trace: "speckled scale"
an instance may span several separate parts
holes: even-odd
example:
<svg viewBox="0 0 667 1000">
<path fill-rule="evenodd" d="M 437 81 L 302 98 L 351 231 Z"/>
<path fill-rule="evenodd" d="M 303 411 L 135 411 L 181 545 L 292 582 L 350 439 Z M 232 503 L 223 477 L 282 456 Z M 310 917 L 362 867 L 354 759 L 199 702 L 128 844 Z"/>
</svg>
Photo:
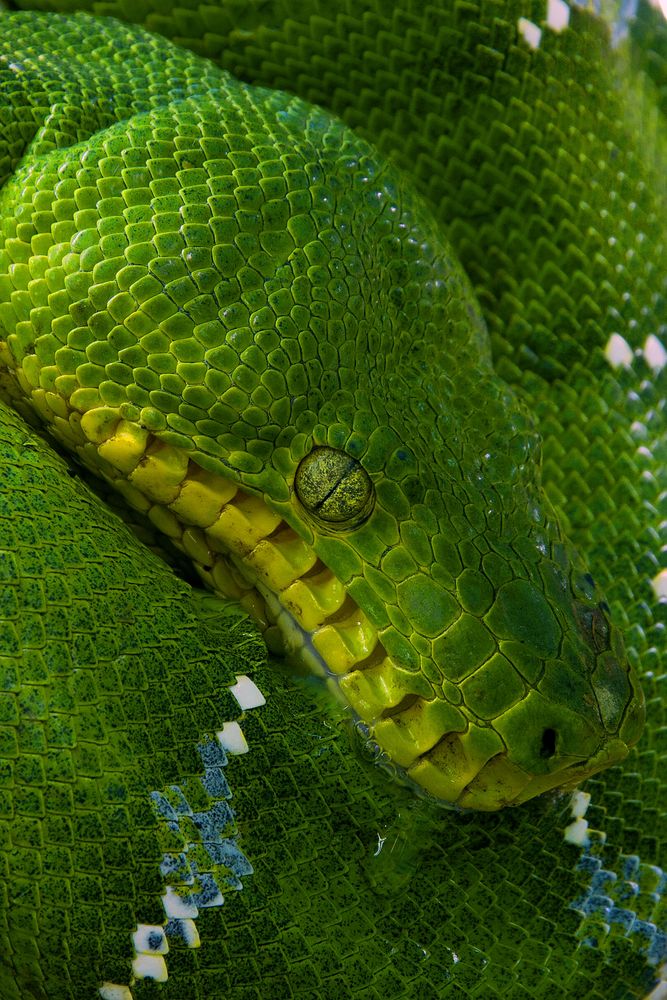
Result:
<svg viewBox="0 0 667 1000">
<path fill-rule="evenodd" d="M 155 821 L 146 805 L 149 788 L 187 779 L 192 748 L 190 725 L 214 728 L 235 712 L 235 700 L 219 684 L 233 684 L 236 670 L 247 669 L 249 652 L 259 661 L 262 654 L 249 626 L 237 618 L 235 635 L 221 659 L 229 625 L 206 624 L 187 590 L 156 557 L 146 556 L 130 533 L 33 433 L 3 406 L 1 442 L 4 483 L 0 543 L 4 558 L 1 725 L 3 766 L 0 814 L 4 877 L 17 894 L 9 911 L 3 908 L 2 924 L 22 954 L 16 969 L 37 958 L 34 974 L 0 972 L 3 996 L 78 996 L 112 973 L 121 954 L 113 942 L 161 911 L 160 849 L 151 834 Z M 64 964 L 55 941 L 65 933 L 74 952 L 74 992 L 63 992 Z M 148 557 L 160 586 L 148 593 L 143 580 Z M 5 629 L 14 622 L 22 632 L 22 651 L 13 647 Z M 224 662 L 226 674 L 210 674 L 214 686 L 206 686 L 209 667 Z M 169 726 L 169 757 L 159 754 L 165 726 Z M 242 636 L 246 645 L 242 669 L 234 649 Z M 186 680 L 188 669 L 198 672 L 197 691 L 192 690 Z M 169 657 L 168 645 L 175 641 L 182 650 L 180 657 Z M 105 635 L 107 624 L 122 621 L 122 628 Z M 37 952 L 27 947 L 27 934 L 34 932 Z M 210 692 L 216 691 L 216 710 L 210 711 Z M 40 502 L 47 491 L 52 503 L 48 509 Z"/>
</svg>

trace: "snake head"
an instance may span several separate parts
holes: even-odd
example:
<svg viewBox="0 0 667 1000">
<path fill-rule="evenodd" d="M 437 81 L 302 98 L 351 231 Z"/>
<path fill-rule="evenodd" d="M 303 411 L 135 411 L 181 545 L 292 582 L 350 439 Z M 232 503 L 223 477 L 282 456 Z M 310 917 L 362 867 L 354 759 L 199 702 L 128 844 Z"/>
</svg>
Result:
<svg viewBox="0 0 667 1000">
<path fill-rule="evenodd" d="M 84 142 L 69 108 L 78 101 L 75 84 L 66 65 L 58 86 L 75 87 L 72 100 L 45 98 L 43 129 L 2 191 L 0 361 L 59 440 L 97 470 L 191 558 L 207 586 L 238 599 L 258 619 L 269 643 L 329 677 L 369 735 L 399 769 L 424 790 L 443 801 L 482 810 L 520 802 L 621 759 L 638 737 L 643 713 L 641 693 L 602 603 L 580 583 L 576 561 L 563 542 L 539 481 L 539 438 L 516 393 L 494 374 L 489 339 L 476 296 L 433 216 L 393 167 L 334 117 L 287 95 L 254 89 L 210 68 L 194 83 L 175 51 L 164 70 L 166 94 L 190 94 L 165 103 L 152 83 L 128 119 L 125 81 Z M 111 87 L 115 75 L 91 65 L 91 89 Z M 126 65 L 127 79 L 142 80 L 141 55 Z"/>
<path fill-rule="evenodd" d="M 437 527 L 437 500 L 431 495 L 428 506 L 414 503 L 393 547 L 377 543 L 392 536 L 386 509 L 397 510 L 397 492 L 341 449 L 317 448 L 301 463 L 294 482 L 294 502 L 318 529 L 311 538 L 321 558 L 347 580 L 342 608 L 306 637 L 292 633 L 293 653 L 329 673 L 360 721 L 362 734 L 402 773 L 435 798 L 465 808 L 489 810 L 519 804 L 551 788 L 574 787 L 590 775 L 622 760 L 641 734 L 645 707 L 637 676 L 627 661 L 620 632 L 609 622 L 609 608 L 560 538 L 556 523 L 532 506 L 530 519 L 517 516 L 518 526 L 478 536 L 478 548 L 463 539 L 451 543 L 454 529 L 450 522 L 448 536 Z M 387 598 L 383 605 L 373 594 L 382 588 Z M 352 545 L 365 561 L 350 556 Z M 327 578 L 321 562 L 319 583 Z"/>
</svg>

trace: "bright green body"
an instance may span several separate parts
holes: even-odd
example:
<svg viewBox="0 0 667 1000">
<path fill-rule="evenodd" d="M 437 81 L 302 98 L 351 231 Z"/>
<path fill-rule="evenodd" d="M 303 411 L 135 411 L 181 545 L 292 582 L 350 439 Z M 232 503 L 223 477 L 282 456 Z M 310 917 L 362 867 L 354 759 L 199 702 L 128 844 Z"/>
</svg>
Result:
<svg viewBox="0 0 667 1000">
<path fill-rule="evenodd" d="M 593 782 L 594 800 L 639 779 L 641 791 L 620 806 L 616 845 L 653 884 L 636 904 L 652 946 L 613 938 L 631 911 L 621 897 L 605 928 L 576 935 L 575 903 L 594 924 L 600 909 L 562 840 L 563 800 L 544 801 L 493 821 L 445 813 L 353 758 L 348 730 L 256 662 L 241 667 L 215 648 L 233 643 L 225 620 L 203 614 L 164 566 L 146 558 L 146 598 L 133 595 L 138 554 L 126 532 L 95 547 L 76 481 L 40 482 L 19 451 L 30 432 L 7 428 L 9 531 L 1 546 L 20 553 L 8 570 L 4 713 L 6 813 L 8 996 L 132 996 L 190 997 L 535 995 L 644 996 L 660 959 L 660 783 L 658 678 L 665 645 L 658 623 L 657 507 L 664 473 L 664 365 L 659 344 L 664 263 L 659 110 L 648 143 L 638 147 L 639 98 L 653 108 L 651 85 L 628 73 L 618 94 L 612 85 L 628 56 L 610 51 L 598 20 L 573 11 L 571 27 L 526 42 L 531 5 L 516 5 L 506 21 L 471 6 L 333 15 L 327 7 L 300 24 L 286 12 L 200 8 L 170 32 L 255 84 L 289 89 L 334 111 L 379 147 L 378 153 L 328 114 L 273 90 L 254 90 L 168 43 L 111 22 L 3 16 L 4 138 L 0 318 L 8 395 L 23 391 L 60 441 L 97 469 L 192 558 L 203 578 L 224 593 L 220 567 L 230 565 L 247 607 L 304 660 L 302 632 L 280 624 L 284 608 L 300 622 L 323 666 L 391 762 L 439 799 L 483 810 L 517 803 L 621 760 L 642 732 L 643 704 L 636 673 L 647 673 L 648 736 L 627 762 Z M 234 524 L 252 508 L 265 526 L 251 545 L 221 543 L 223 514 L 207 522 L 186 500 L 195 489 L 219 496 L 218 476 L 235 491 Z M 273 587 L 280 546 L 264 580 L 253 552 L 277 534 L 305 545 L 313 561 L 281 590 Z M 41 563 L 25 488 L 51 523 L 54 565 Z M 225 689 L 250 672 L 268 704 L 246 710 Z M 536 897 L 553 932 L 538 927 L 526 865 L 551 886 Z M 368 855 L 397 809 L 394 857 Z M 137 928 L 167 926 L 152 948 L 130 940 Z M 246 755 L 228 735 L 237 719 L 249 743 Z M 159 901 L 167 885 L 183 900 L 173 913 Z M 304 456 L 319 448 L 323 463 L 302 475 Z M 646 360 L 618 355 L 618 342 L 645 350 Z M 103 555 L 117 548 L 132 560 L 132 570 Z M 237 889 L 221 909 L 212 887 Z M 328 893 L 340 893 L 334 919 L 323 904 Z M 223 766 L 242 836 L 237 844 Z M 166 30 L 167 22 L 147 12 L 149 28 Z M 607 593 L 609 612 L 586 569 Z M 628 818 L 635 797 L 644 819 Z"/>
</svg>

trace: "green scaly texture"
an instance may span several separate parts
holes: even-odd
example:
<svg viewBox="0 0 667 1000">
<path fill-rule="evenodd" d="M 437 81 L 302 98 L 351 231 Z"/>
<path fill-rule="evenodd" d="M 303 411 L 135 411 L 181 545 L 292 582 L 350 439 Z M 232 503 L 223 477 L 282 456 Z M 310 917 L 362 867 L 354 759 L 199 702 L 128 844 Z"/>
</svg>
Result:
<svg viewBox="0 0 667 1000">
<path fill-rule="evenodd" d="M 5 131 L 1 316 L 6 346 L 3 358 L 65 446 L 72 444 L 64 407 L 82 418 L 99 410 L 101 426 L 124 418 L 208 469 L 260 494 L 309 544 L 369 619 L 388 655 L 399 665 L 389 682 L 399 692 L 371 732 L 398 765 L 409 766 L 448 732 L 464 734 L 429 753 L 427 767 L 452 770 L 451 787 L 425 786 L 453 802 L 490 757 L 505 752 L 510 774 L 491 775 L 461 803 L 495 808 L 523 793 L 524 773 L 563 784 L 563 768 L 611 763 L 637 739 L 643 719 L 637 687 L 590 577 L 569 550 L 539 485 L 538 434 L 517 398 L 493 372 L 482 322 L 463 275 L 424 207 L 386 161 L 329 115 L 277 91 L 251 89 L 181 49 L 168 49 L 142 31 L 79 17 L 71 21 L 18 15 L 7 22 L 5 98 L 15 112 Z M 304 456 L 321 447 L 338 449 L 370 475 L 375 502 L 363 522 L 335 532 L 295 499 L 291 484 Z M 368 671 L 344 679 L 354 708 L 367 697 Z M 114 463 L 102 452 L 90 462 L 104 474 Z"/>
<path fill-rule="evenodd" d="M 612 370 L 602 350 L 615 332 L 635 349 L 664 331 L 664 216 L 659 123 L 646 145 L 636 142 L 641 109 L 659 107 L 664 26 L 645 5 L 629 42 L 614 56 L 601 21 L 572 9 L 569 30 L 545 33 L 533 52 L 517 34 L 518 16 L 542 21 L 544 4 L 459 4 L 353 8 L 226 5 L 176 9 L 169 18 L 139 3 L 126 13 L 260 85 L 289 89 L 332 110 L 402 167 L 431 209 L 414 208 L 420 230 L 441 246 L 427 215 L 432 212 L 468 273 L 492 338 L 495 369 L 534 415 L 543 443 L 543 478 L 551 502 L 609 599 L 612 620 L 624 628 L 628 658 L 641 670 L 648 703 L 646 734 L 627 762 L 591 780 L 590 841 L 584 852 L 562 842 L 567 806 L 556 798 L 490 817 L 450 815 L 418 801 L 355 756 L 346 723 L 328 724 L 311 697 L 253 662 L 253 673 L 268 702 L 242 721 L 251 750 L 224 767 L 252 876 L 236 859 L 244 889 L 227 895 L 224 908 L 202 907 L 196 920 L 203 947 L 187 949 L 184 929 L 170 929 L 167 983 L 135 982 L 132 996 L 213 997 L 645 996 L 665 955 L 662 855 L 664 839 L 664 615 L 649 582 L 657 574 L 665 478 L 665 373 L 639 355 L 627 369 Z M 177 853 L 179 836 L 211 877 L 237 884 L 200 849 L 194 820 L 165 832 L 166 812 L 150 813 L 148 795 L 179 784 L 202 815 L 227 797 L 206 771 L 223 767 L 195 753 L 235 710 L 224 689 L 237 671 L 230 651 L 224 677 L 199 684 L 182 715 L 167 710 L 153 736 L 168 743 L 157 769 L 130 770 L 132 718 L 120 719 L 108 753 L 91 773 L 84 724 L 69 737 L 80 748 L 68 773 L 48 773 L 49 786 L 70 794 L 74 816 L 91 824 L 75 839 L 77 854 L 66 858 L 70 833 L 51 830 L 66 809 L 39 799 L 46 760 L 65 760 L 62 717 L 92 703 L 91 727 L 114 719 L 92 681 L 79 680 L 80 662 L 34 679 L 29 661 L 6 685 L 7 817 L 3 824 L 7 901 L 2 985 L 8 997 L 92 996 L 100 982 L 129 983 L 130 935 L 137 923 L 159 923 L 159 856 Z M 35 148 L 45 239 L 32 253 L 59 267 L 48 255 L 77 190 L 53 171 L 49 148 L 66 147 L 109 124 L 109 202 L 117 197 L 113 122 L 135 110 L 127 38 L 135 38 L 143 56 L 157 44 L 164 62 L 192 67 L 185 104 L 220 83 L 214 69 L 113 24 L 98 27 L 118 48 L 108 59 L 103 101 L 85 102 L 74 85 L 63 92 L 62 49 L 84 65 L 96 29 L 70 28 L 79 45 L 67 51 L 64 23 L 11 21 L 5 44 L 18 53 L 22 23 L 43 59 L 17 102 L 24 114 L 6 172 L 14 173 L 46 101 L 54 110 Z M 508 418 L 526 456 L 535 452 L 530 422 L 483 360 L 468 370 L 454 314 L 450 362 L 457 374 L 437 387 L 458 415 L 493 413 L 501 440 Z M 16 441 L 7 430 L 7 465 L 28 477 L 45 475 L 49 532 L 72 529 L 75 483 L 30 467 L 27 430 Z M 166 631 L 177 621 L 190 678 L 228 633 L 220 620 L 195 629 L 196 616 L 172 609 Z M 85 578 L 81 565 L 89 550 L 77 541 L 66 588 L 36 608 L 7 599 L 9 623 L 36 611 L 52 624 Z M 137 802 L 128 851 L 115 843 L 100 797 L 107 787 Z M 122 653 L 110 651 L 79 605 L 71 611 L 72 632 L 83 629 L 92 677 Z M 58 637 L 36 618 L 33 646 L 7 628 L 7 659 L 21 659 L 20 648 L 50 649 Z M 188 594 L 136 550 L 145 565 L 147 593 Z M 14 489 L 4 549 L 18 551 L 24 505 Z M 455 306 L 471 320 L 455 263 L 439 250 L 443 280 L 456 283 Z M 122 634 L 141 658 L 148 692 L 155 655 L 143 652 L 144 632 Z M 40 727 L 20 723 L 53 713 L 44 746 L 19 745 Z M 69 887 L 63 900 L 49 899 L 48 850 L 58 855 L 57 885 Z M 9 317 L 23 350 L 31 344 L 26 317 Z M 12 291 L 33 291 L 23 285 L 22 259 L 11 261 Z M 166 674 L 163 690 L 179 705 L 182 691 Z M 147 882 L 121 872 L 131 854 Z M 125 14 L 120 4 L 94 4 L 95 14 Z M 346 133 L 333 131 L 332 151 L 345 152 Z M 23 600 L 25 569 L 9 571 Z M 102 389 L 90 369 L 78 389 Z M 152 125 L 160 129 L 160 94 L 154 94 Z M 517 504 L 517 536 L 530 535 Z M 208 716 L 191 705 L 205 691 Z M 43 333 L 44 367 L 55 350 Z M 84 196 L 78 211 L 104 211 Z M 289 441 L 293 463 L 308 448 Z M 260 474 L 238 462 L 238 476 Z M 89 369 L 114 361 L 92 356 Z M 76 265 L 70 283 L 86 283 Z M 125 533 L 119 551 L 134 552 Z M 244 480 L 270 493 L 270 483 Z"/>
</svg>

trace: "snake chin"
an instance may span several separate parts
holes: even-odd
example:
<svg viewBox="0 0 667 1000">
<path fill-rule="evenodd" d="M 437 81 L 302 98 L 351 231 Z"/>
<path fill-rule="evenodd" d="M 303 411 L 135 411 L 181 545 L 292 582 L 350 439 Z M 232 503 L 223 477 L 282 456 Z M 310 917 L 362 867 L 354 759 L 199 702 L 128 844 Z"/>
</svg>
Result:
<svg viewBox="0 0 667 1000">
<path fill-rule="evenodd" d="M 457 799 L 453 801 L 433 794 L 411 777 L 408 770 L 397 765 L 373 738 L 371 727 L 357 719 L 355 726 L 367 757 L 384 770 L 395 780 L 407 786 L 417 795 L 443 808 L 458 812 L 479 811 L 492 812 L 502 808 L 519 806 L 545 793 L 569 794 L 579 788 L 586 779 L 615 764 L 620 764 L 627 756 L 630 747 L 621 740 L 614 739 L 604 743 L 592 758 L 573 762 L 555 773 L 541 776 L 532 775 L 513 765 L 506 751 L 488 760 L 477 774 L 461 791 Z"/>
</svg>

